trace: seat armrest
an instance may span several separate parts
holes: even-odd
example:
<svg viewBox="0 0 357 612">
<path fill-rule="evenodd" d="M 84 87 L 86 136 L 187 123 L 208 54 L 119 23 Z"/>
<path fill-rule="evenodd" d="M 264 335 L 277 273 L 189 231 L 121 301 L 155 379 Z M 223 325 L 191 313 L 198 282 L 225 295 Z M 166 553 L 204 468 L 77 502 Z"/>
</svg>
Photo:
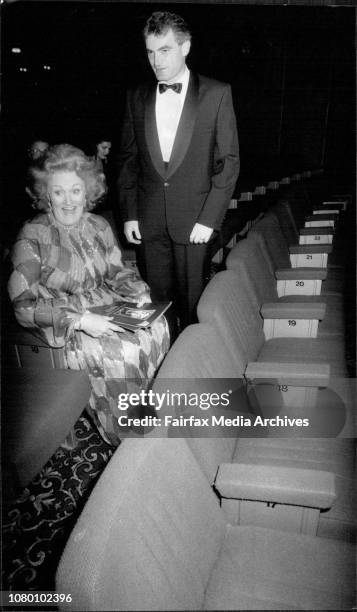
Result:
<svg viewBox="0 0 357 612">
<path fill-rule="evenodd" d="M 249 362 L 246 368 L 245 379 L 251 381 L 264 382 L 268 381 L 274 383 L 285 385 L 308 387 L 327 387 L 330 380 L 330 364 L 309 363 L 304 364 L 296 363 L 261 362 Z"/>
<path fill-rule="evenodd" d="M 335 476 L 332 472 L 266 465 L 256 465 L 236 463 L 223 463 L 219 467 L 215 482 L 215 487 L 223 498 L 242 499 L 286 504 L 323 509 L 329 509 L 336 499 Z"/>
<path fill-rule="evenodd" d="M 289 246 L 289 254 L 309 254 L 328 253 L 328 254 L 332 252 L 333 248 L 332 244 L 327 244 L 329 243 L 323 244 L 324 243 L 316 245 L 293 245 Z"/>
<path fill-rule="evenodd" d="M 282 268 L 275 271 L 275 276 L 277 280 L 325 280 L 327 277 L 327 270 L 323 268 L 307 267 L 302 267 L 298 268 Z"/>
<path fill-rule="evenodd" d="M 18 324 L 14 324 L 9 327 L 6 336 L 6 340 L 7 344 L 13 343 L 12 344 L 28 346 L 49 347 L 51 348 L 51 345 L 43 338 L 36 334 L 35 330 L 28 329 L 23 327 Z"/>
<path fill-rule="evenodd" d="M 312 304 L 308 303 L 283 303 L 267 303 L 263 304 L 260 311 L 263 318 L 266 319 L 314 319 L 323 320 L 326 312 L 326 304 L 322 303 L 316 303 Z"/>
<path fill-rule="evenodd" d="M 336 208 L 339 208 L 344 211 L 345 210 L 348 203 L 348 200 L 338 200 L 336 201 L 323 201 L 322 203 L 322 208 L 326 207 L 330 207 L 332 206 Z M 319 205 L 320 206 L 321 208 L 321 205 Z"/>
<path fill-rule="evenodd" d="M 325 214 L 321 214 L 317 216 L 315 215 L 310 215 L 306 217 L 305 218 L 305 222 L 318 221 L 337 221 L 339 215 L 336 213 L 328 213 L 326 212 Z"/>
<path fill-rule="evenodd" d="M 334 229 L 329 227 L 313 227 L 311 228 L 300 228 L 299 230 L 299 234 L 302 235 L 333 235 L 334 233 Z"/>
<path fill-rule="evenodd" d="M 336 210 L 338 215 L 338 213 L 344 208 L 344 203 L 342 202 L 324 202 L 322 203 L 313 205 L 312 209 L 313 211 L 318 210 L 324 210 L 328 211 L 331 209 Z"/>
</svg>

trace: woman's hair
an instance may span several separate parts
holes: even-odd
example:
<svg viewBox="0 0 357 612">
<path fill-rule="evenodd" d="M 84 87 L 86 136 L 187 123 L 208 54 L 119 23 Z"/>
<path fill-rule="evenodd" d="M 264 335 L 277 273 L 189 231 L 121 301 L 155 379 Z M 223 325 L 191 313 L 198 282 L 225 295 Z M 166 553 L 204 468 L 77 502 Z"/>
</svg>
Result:
<svg viewBox="0 0 357 612">
<path fill-rule="evenodd" d="M 179 44 L 181 44 L 185 41 L 191 39 L 191 33 L 187 24 L 182 17 L 174 13 L 157 11 L 152 14 L 146 23 L 143 31 L 143 35 L 145 39 L 151 34 L 158 36 L 165 35 L 169 29 L 173 30 L 176 39 Z"/>
<path fill-rule="evenodd" d="M 27 191 L 33 201 L 32 206 L 38 210 L 46 210 L 49 208 L 48 191 L 48 182 L 50 175 L 58 171 L 74 171 L 83 181 L 85 185 L 86 195 L 86 210 L 92 210 L 100 198 L 105 194 L 107 189 L 104 175 L 98 168 L 94 160 L 86 156 L 82 150 L 69 144 L 58 144 L 49 148 L 45 156 L 41 167 L 36 166 L 30 167 L 28 172 L 29 184 Z"/>
</svg>

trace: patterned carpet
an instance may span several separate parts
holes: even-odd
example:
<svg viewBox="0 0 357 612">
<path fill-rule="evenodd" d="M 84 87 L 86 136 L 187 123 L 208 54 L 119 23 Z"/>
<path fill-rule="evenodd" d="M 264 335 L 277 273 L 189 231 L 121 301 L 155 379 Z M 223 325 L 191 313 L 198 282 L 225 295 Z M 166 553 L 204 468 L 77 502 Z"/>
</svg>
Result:
<svg viewBox="0 0 357 612">
<path fill-rule="evenodd" d="M 95 483 L 115 449 L 104 442 L 86 415 L 81 415 L 75 426 L 76 444 L 73 451 L 60 447 L 36 477 L 8 506 L 2 508 L 2 590 L 54 590 L 56 568 L 63 549 L 73 527 Z"/>
</svg>

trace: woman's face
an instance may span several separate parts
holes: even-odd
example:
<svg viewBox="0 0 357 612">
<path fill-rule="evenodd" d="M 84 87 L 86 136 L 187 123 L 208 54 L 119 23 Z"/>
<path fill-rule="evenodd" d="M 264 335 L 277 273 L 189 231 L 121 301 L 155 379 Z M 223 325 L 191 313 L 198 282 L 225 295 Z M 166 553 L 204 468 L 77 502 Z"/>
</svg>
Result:
<svg viewBox="0 0 357 612">
<path fill-rule="evenodd" d="M 69 226 L 76 224 L 80 219 L 83 213 L 85 204 L 85 182 L 73 171 L 58 171 L 49 176 L 48 191 L 55 219 L 62 224 Z"/>
<path fill-rule="evenodd" d="M 42 141 L 36 141 L 31 145 L 30 150 L 30 158 L 34 161 L 35 161 L 41 158 L 47 150 L 49 146 L 50 145 L 46 142 Z"/>
</svg>

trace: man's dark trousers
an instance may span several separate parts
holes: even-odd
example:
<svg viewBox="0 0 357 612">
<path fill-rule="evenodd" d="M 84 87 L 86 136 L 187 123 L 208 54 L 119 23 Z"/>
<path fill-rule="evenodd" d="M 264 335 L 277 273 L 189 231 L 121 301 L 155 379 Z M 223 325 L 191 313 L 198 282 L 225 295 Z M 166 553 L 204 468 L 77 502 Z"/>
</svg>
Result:
<svg viewBox="0 0 357 612">
<path fill-rule="evenodd" d="M 144 267 L 144 277 L 150 288 L 152 301 L 162 301 L 173 300 L 176 305 L 175 312 L 172 316 L 178 315 L 180 331 L 189 324 L 197 321 L 196 306 L 205 285 L 209 270 L 209 244 L 178 244 L 172 241 L 167 231 L 163 228 L 159 236 L 155 239 L 144 241 L 141 247 L 143 262 L 150 262 L 150 266 Z"/>
</svg>

